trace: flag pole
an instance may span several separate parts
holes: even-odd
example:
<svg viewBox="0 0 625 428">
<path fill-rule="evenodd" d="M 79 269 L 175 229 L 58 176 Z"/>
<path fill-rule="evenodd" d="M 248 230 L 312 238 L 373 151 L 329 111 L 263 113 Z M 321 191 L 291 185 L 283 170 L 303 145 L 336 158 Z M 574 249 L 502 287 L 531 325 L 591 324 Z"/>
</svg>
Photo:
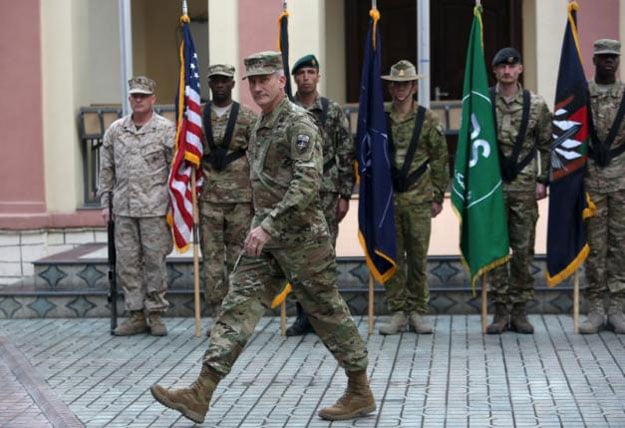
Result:
<svg viewBox="0 0 625 428">
<path fill-rule="evenodd" d="M 573 317 L 574 333 L 577 334 L 579 333 L 579 269 L 576 269 L 574 277 L 573 305 Z"/>
<path fill-rule="evenodd" d="M 374 284 L 374 279 L 371 273 L 369 274 L 368 295 L 368 333 L 369 335 L 373 334 L 374 328 L 374 301 L 375 297 L 374 292 L 375 282 Z"/>
<path fill-rule="evenodd" d="M 484 335 L 487 331 L 487 326 L 488 304 L 488 278 L 486 272 L 482 277 L 481 300 L 481 320 L 482 332 Z"/>
<path fill-rule="evenodd" d="M 286 336 L 286 298 L 281 302 L 280 307 L 280 328 L 281 336 Z"/>
</svg>

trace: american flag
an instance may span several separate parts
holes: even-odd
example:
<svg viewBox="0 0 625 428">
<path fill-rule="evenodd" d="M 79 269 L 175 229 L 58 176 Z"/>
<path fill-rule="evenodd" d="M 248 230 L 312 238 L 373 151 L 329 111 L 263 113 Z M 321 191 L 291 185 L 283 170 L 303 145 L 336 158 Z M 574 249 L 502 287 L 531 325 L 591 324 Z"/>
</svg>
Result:
<svg viewBox="0 0 625 428">
<path fill-rule="evenodd" d="M 172 206 L 171 220 L 176 250 L 185 251 L 190 243 L 193 230 L 193 214 L 191 180 L 192 174 L 196 174 L 196 190 L 199 195 L 201 187 L 201 172 L 200 163 L 203 153 L 202 141 L 200 88 L 197 57 L 188 23 L 184 19 L 182 23 L 183 39 L 180 49 L 181 66 L 178 93 L 175 101 L 177 116 L 176 149 L 169 179 L 169 189 Z"/>
</svg>

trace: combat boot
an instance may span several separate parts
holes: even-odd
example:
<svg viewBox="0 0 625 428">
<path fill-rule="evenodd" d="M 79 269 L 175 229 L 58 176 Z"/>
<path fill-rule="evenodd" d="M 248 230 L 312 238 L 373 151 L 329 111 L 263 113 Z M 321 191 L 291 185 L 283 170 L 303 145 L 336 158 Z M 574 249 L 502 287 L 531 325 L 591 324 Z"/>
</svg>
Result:
<svg viewBox="0 0 625 428">
<path fill-rule="evenodd" d="M 162 320 L 160 312 L 150 312 L 148 317 L 151 335 L 156 336 L 166 336 L 168 332 L 165 324 Z"/>
<path fill-rule="evenodd" d="M 297 317 L 293 324 L 286 330 L 286 336 L 297 336 L 306 334 L 314 331 L 310 323 L 307 315 L 304 311 L 303 308 L 298 301 L 296 304 L 297 313 Z"/>
<path fill-rule="evenodd" d="M 415 312 L 411 312 L 409 319 L 409 326 L 410 330 L 415 332 L 418 334 L 433 334 L 433 326 L 422 318 L 419 313 Z"/>
<path fill-rule="evenodd" d="M 589 302 L 589 310 L 587 314 L 587 318 L 585 322 L 580 325 L 578 330 L 580 334 L 596 334 L 604 328 L 605 324 L 605 311 L 603 299 L 594 299 Z"/>
<path fill-rule="evenodd" d="M 612 295 L 610 298 L 610 303 L 608 309 L 608 317 L 607 324 L 609 329 L 613 331 L 617 334 L 625 334 L 625 316 L 623 312 L 623 297 L 619 296 Z"/>
<path fill-rule="evenodd" d="M 114 335 L 119 336 L 126 336 L 149 332 L 148 331 L 148 325 L 143 311 L 131 311 L 130 317 L 126 320 L 114 330 Z"/>
<path fill-rule="evenodd" d="M 388 324 L 382 325 L 379 329 L 379 333 L 383 335 L 391 335 L 396 334 L 402 332 L 405 328 L 408 321 L 406 314 L 402 311 L 398 311 L 393 314 Z"/>
<path fill-rule="evenodd" d="M 149 388 L 155 400 L 167 407 L 180 412 L 182 415 L 196 423 L 202 424 L 208 411 L 212 395 L 218 384 L 221 377 L 208 367 L 203 365 L 199 376 L 190 387 L 186 388 L 174 389 L 169 390 L 155 384 Z"/>
<path fill-rule="evenodd" d="M 376 409 L 374 398 L 367 378 L 366 370 L 352 372 L 346 371 L 348 378 L 348 384 L 344 394 L 333 406 L 321 409 L 318 414 L 322 419 L 334 421 L 335 420 L 345 420 L 367 415 Z"/>
<path fill-rule="evenodd" d="M 528 321 L 526 312 L 525 303 L 515 303 L 511 312 L 510 321 L 510 329 L 519 333 L 526 334 L 534 334 L 534 328 L 532 324 Z"/>
<path fill-rule="evenodd" d="M 487 328 L 487 334 L 500 334 L 508 330 L 509 326 L 509 320 L 510 316 L 507 305 L 504 303 L 495 303 L 495 312 L 493 320 L 491 324 Z"/>
</svg>

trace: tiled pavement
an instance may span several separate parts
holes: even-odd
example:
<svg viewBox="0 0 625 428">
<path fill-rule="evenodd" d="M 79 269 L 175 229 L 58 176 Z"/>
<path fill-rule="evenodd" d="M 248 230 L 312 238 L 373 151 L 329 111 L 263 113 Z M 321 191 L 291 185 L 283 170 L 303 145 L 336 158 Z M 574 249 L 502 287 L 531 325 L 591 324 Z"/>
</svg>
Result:
<svg viewBox="0 0 625 428">
<path fill-rule="evenodd" d="M 328 423 L 317 418 L 316 413 L 320 407 L 331 404 L 342 394 L 346 378 L 315 335 L 286 339 L 278 336 L 278 318 L 264 318 L 233 371 L 218 387 L 205 426 L 232 427 L 490 427 L 625 427 L 625 338 L 607 331 L 595 336 L 573 335 L 571 317 L 554 315 L 531 315 L 537 333 L 529 336 L 507 333 L 499 337 L 481 335 L 478 315 L 435 316 L 436 334 L 429 336 L 418 336 L 412 333 L 386 337 L 375 334 L 368 338 L 372 384 L 378 408 L 375 415 L 355 421 Z M 148 391 L 149 386 L 156 382 L 169 386 L 187 385 L 195 378 L 207 339 L 193 337 L 193 319 L 168 318 L 169 336 L 162 338 L 147 336 L 120 338 L 109 336 L 107 319 L 70 319 L 0 320 L 0 377 L 0 427 L 66 426 L 72 418 L 63 411 L 68 409 L 88 427 L 189 427 L 191 423 L 154 402 Z M 357 318 L 361 333 L 367 338 L 366 318 Z"/>
</svg>

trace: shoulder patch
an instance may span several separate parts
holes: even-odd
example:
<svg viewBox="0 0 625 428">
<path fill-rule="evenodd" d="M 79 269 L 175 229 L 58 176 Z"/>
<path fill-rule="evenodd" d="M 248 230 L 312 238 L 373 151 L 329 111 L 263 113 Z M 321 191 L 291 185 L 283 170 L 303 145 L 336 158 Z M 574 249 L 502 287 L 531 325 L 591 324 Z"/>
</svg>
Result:
<svg viewBox="0 0 625 428">
<path fill-rule="evenodd" d="M 301 153 L 305 152 L 308 147 L 310 140 L 310 136 L 305 134 L 298 134 L 297 137 L 297 141 L 296 145 L 299 152 Z"/>
</svg>

